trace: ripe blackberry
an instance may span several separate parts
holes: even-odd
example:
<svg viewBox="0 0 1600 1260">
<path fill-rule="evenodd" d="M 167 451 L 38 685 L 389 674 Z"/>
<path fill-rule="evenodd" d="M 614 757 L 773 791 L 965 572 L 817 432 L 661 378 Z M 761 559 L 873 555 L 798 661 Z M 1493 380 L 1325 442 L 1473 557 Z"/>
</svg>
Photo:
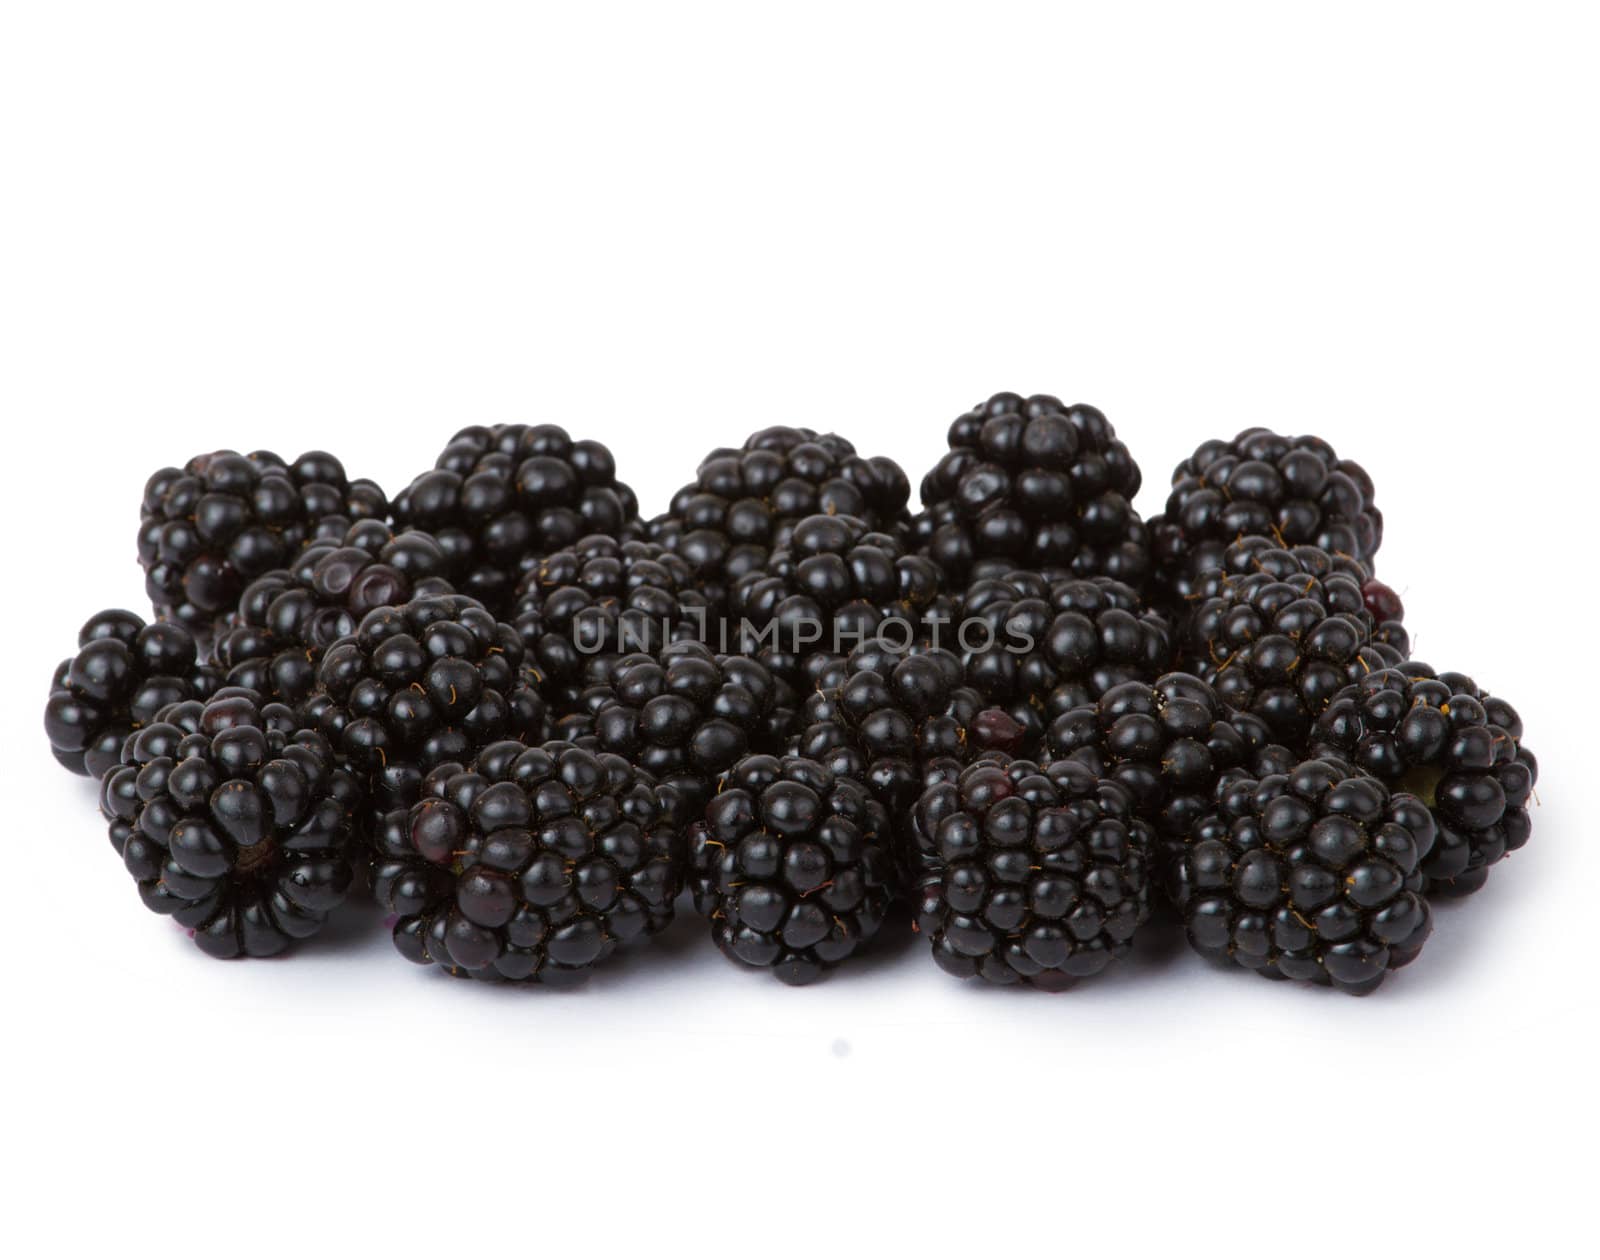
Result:
<svg viewBox="0 0 1600 1260">
<path fill-rule="evenodd" d="M 1027 729 L 1029 741 L 1037 741 L 1054 718 L 1071 709 L 1092 703 L 1112 687 L 1130 681 L 1152 682 L 1170 666 L 1173 648 L 1171 628 L 1163 617 L 1145 607 L 1136 590 L 1111 578 L 1059 579 L 1042 585 L 1016 574 L 1010 578 L 981 580 L 968 590 L 958 632 L 966 678 L 988 704 L 1002 708 Z"/>
<path fill-rule="evenodd" d="M 922 788 L 924 768 L 938 758 L 969 760 L 979 741 L 971 732 L 985 706 L 979 693 L 964 684 L 960 660 L 947 650 L 928 647 L 903 650 L 869 642 L 847 656 L 818 659 L 812 678 L 813 689 L 804 703 L 797 753 L 863 780 L 885 807 L 892 826 L 901 827 Z M 1019 740 L 1021 734 L 1007 727 L 1003 733 L 990 731 L 986 737 Z"/>
<path fill-rule="evenodd" d="M 208 698 L 222 683 L 216 669 L 199 663 L 196 642 L 186 629 L 175 623 L 146 624 L 140 617 L 124 610 L 105 610 L 90 618 L 79 631 L 77 655 L 62 662 L 55 672 L 44 716 L 45 730 L 57 762 L 74 773 L 99 778 L 119 763 L 122 747 L 129 733 L 149 724 L 164 707 L 184 700 Z"/>
<path fill-rule="evenodd" d="M 1177 602 L 1191 598 L 1197 581 L 1218 564 L 1225 549 L 1243 535 L 1272 535 L 1288 546 L 1307 544 L 1370 564 L 1382 540 L 1383 517 L 1375 505 L 1373 481 L 1360 465 L 1341 459 L 1326 441 L 1314 436 L 1284 437 L 1261 427 L 1241 432 L 1232 442 L 1207 441 L 1175 469 L 1164 513 L 1149 522 L 1161 586 Z"/>
<path fill-rule="evenodd" d="M 437 964 L 453 974 L 488 980 L 570 983 L 583 979 L 619 947 L 644 939 L 670 923 L 683 869 L 681 834 L 669 824 L 651 777 L 621 758 L 556 741 L 533 746 L 507 741 L 487 746 L 470 768 L 444 763 L 429 773 L 418 803 L 388 815 L 380 829 L 374 886 L 377 899 L 394 913 L 393 940 L 402 955 L 418 964 Z"/>
<path fill-rule="evenodd" d="M 232 611 L 246 583 L 268 572 L 288 566 L 304 545 L 313 540 L 342 537 L 355 520 L 386 517 L 389 504 L 379 486 L 368 480 L 349 481 L 339 460 L 324 452 L 308 452 L 290 465 L 267 450 L 245 455 L 226 450 L 193 458 L 181 469 L 165 468 L 151 476 L 145 487 L 139 536 L 139 558 L 146 575 L 146 588 L 159 618 L 181 622 L 202 644 L 210 641 L 216 620 Z"/>
<path fill-rule="evenodd" d="M 1050 990 L 1064 989 L 1129 953 L 1135 933 L 1150 916 L 1154 832 L 1137 816 L 1132 798 L 1122 786 L 1102 780 L 1082 761 L 1065 760 L 1041 765 L 1030 761 L 984 758 L 963 770 L 955 781 L 936 782 L 917 801 L 915 830 L 927 844 L 930 870 L 919 889 L 918 931 L 930 941 L 935 961 L 950 973 L 1000 984 L 1023 983 Z"/>
<path fill-rule="evenodd" d="M 797 684 L 802 677 L 806 658 L 817 653 L 842 654 L 875 638 L 908 644 L 924 636 L 926 611 L 942 585 L 937 569 L 924 557 L 906 554 L 895 537 L 871 530 L 865 522 L 855 517 L 815 515 L 796 523 L 786 545 L 773 552 L 763 570 L 742 577 L 732 594 L 731 609 L 743 654 L 757 656 L 778 674 Z"/>
<path fill-rule="evenodd" d="M 468 762 L 486 745 L 505 739 L 540 740 L 547 731 L 547 710 L 525 665 L 522 639 L 511 626 L 497 622 L 477 601 L 461 595 L 425 596 L 401 606 L 383 606 L 365 614 L 354 634 L 329 646 L 318 667 L 317 688 L 302 708 L 340 757 L 368 785 L 375 808 L 382 812 L 413 804 L 426 772 L 445 762 Z"/>
<path fill-rule="evenodd" d="M 1131 503 L 1141 484 L 1141 471 L 1102 413 L 1086 405 L 1067 406 L 1052 396 L 999 393 L 956 420 L 948 431 L 949 450 L 921 482 L 922 514 L 914 521 L 916 542 L 955 580 L 962 581 L 985 571 L 986 562 L 999 561 L 1008 568 L 1064 567 L 1077 576 L 1107 576 L 1141 588 L 1150 573 L 1149 533 Z"/>
<path fill-rule="evenodd" d="M 784 735 L 781 687 L 764 666 L 746 657 L 715 655 L 701 643 L 685 642 L 664 648 L 658 655 L 632 654 L 619 659 L 608 680 L 588 693 L 598 746 L 649 772 L 659 783 L 673 821 L 686 825 L 700 815 L 719 777 L 750 753 L 777 749 Z"/>
<path fill-rule="evenodd" d="M 334 643 L 355 633 L 365 615 L 378 607 L 402 605 L 416 597 L 452 593 L 449 583 L 442 577 L 446 559 L 436 541 L 426 534 L 407 532 L 397 536 L 379 521 L 363 521 L 341 542 L 319 542 L 304 548 L 290 568 L 272 571 L 249 584 L 217 638 L 213 653 L 231 683 L 292 705 L 303 701 L 314 689 L 323 652 Z"/>
<path fill-rule="evenodd" d="M 1169 673 L 1152 684 L 1129 682 L 1112 687 L 1094 704 L 1067 711 L 1052 723 L 1045 744 L 1049 758 L 1069 757 L 1082 761 L 1102 777 L 1119 783 L 1131 793 L 1138 816 L 1152 823 L 1163 841 L 1184 838 L 1194 821 L 1211 809 L 1213 791 L 1225 773 L 1250 765 L 1257 753 L 1273 741 L 1261 720 L 1228 709 L 1209 685 L 1191 674 Z"/>
<path fill-rule="evenodd" d="M 458 590 L 479 600 L 497 616 L 507 615 L 519 576 L 545 556 L 596 532 L 619 538 L 638 528 L 638 503 L 632 489 L 616 480 L 614 459 L 609 449 L 597 441 L 573 440 L 562 427 L 547 425 L 474 426 L 459 431 L 439 457 L 435 468 L 415 478 L 395 499 L 393 513 L 398 525 L 420 529 L 437 537 L 451 559 L 450 577 Z"/>
<path fill-rule="evenodd" d="M 1421 869 L 1434 843 L 1434 823 L 1423 803 L 1408 793 L 1395 793 L 1335 758 L 1306 761 L 1285 774 L 1230 779 L 1219 794 L 1216 810 L 1198 822 L 1170 870 L 1170 892 L 1195 949 L 1273 977 L 1316 981 L 1357 995 L 1373 991 L 1387 974 L 1416 958 L 1432 929 Z"/>
<path fill-rule="evenodd" d="M 1435 672 L 1429 665 L 1407 661 L 1392 669 L 1375 672 L 1339 692 L 1322 716 L 1312 737 L 1312 754 L 1338 756 L 1397 791 L 1413 792 L 1432 811 L 1438 839 L 1422 863 L 1430 894 L 1464 894 L 1478 890 L 1486 880 L 1489 867 L 1527 842 L 1531 831 L 1528 802 L 1537 778 L 1537 760 L 1522 744 L 1523 723 L 1513 707 L 1479 689 L 1469 676 Z"/>
<path fill-rule="evenodd" d="M 877 935 L 896 890 L 887 814 L 865 785 L 804 758 L 755 755 L 738 762 L 689 835 L 690 882 L 697 910 L 711 921 L 714 942 L 734 962 L 769 969 L 787 984 L 809 983 L 862 949 Z"/>
<path fill-rule="evenodd" d="M 147 907 L 191 929 L 196 945 L 216 958 L 274 955 L 318 931 L 352 886 L 351 820 L 361 795 L 354 777 L 338 766 L 325 739 L 302 726 L 291 710 L 230 687 L 207 702 L 187 701 L 166 708 L 154 722 L 130 735 L 119 764 L 103 781 L 101 800 L 112 838 Z"/>
<path fill-rule="evenodd" d="M 771 551 L 782 544 L 790 528 L 806 517 L 818 514 L 856 516 L 874 529 L 890 531 L 904 519 L 910 488 L 906 474 L 894 461 L 883 457 L 863 458 L 844 437 L 777 425 L 752 434 L 741 447 L 716 449 L 701 462 L 695 481 L 674 494 L 667 512 L 650 523 L 650 537 L 681 555 L 693 570 L 697 582 L 720 604 L 740 578 L 765 566 Z"/>
<path fill-rule="evenodd" d="M 1282 548 L 1272 540 L 1254 535 L 1233 544 L 1196 586 L 1197 603 L 1188 632 L 1192 667 L 1230 707 L 1255 714 L 1268 724 L 1277 742 L 1304 749 L 1312 725 L 1338 690 L 1369 673 L 1397 663 L 1408 652 L 1408 639 L 1398 622 L 1386 623 L 1380 638 L 1362 589 L 1368 575 L 1360 562 L 1309 546 Z"/>
<path fill-rule="evenodd" d="M 705 598 L 694 587 L 686 561 L 661 546 L 640 540 L 621 541 L 606 535 L 592 535 L 539 560 L 518 582 L 510 620 L 522 636 L 548 697 L 575 697 L 590 657 L 659 652 L 669 644 L 699 638 L 710 626 Z"/>
</svg>

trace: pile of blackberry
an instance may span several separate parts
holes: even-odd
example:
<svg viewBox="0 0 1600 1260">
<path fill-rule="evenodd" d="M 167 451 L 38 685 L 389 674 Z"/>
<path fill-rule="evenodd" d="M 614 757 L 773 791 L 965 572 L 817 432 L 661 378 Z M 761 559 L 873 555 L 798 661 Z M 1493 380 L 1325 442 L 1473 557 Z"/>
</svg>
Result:
<svg viewBox="0 0 1600 1260">
<path fill-rule="evenodd" d="M 393 501 L 330 455 L 213 452 L 151 476 L 142 502 L 138 552 L 154 617 L 113 609 L 91 617 L 52 676 L 44 718 L 51 755 L 71 772 L 96 778 L 112 841 L 145 902 L 218 957 L 273 955 L 376 902 L 401 956 L 451 974 L 510 983 L 570 984 L 667 929 L 685 893 L 723 954 L 793 985 L 809 983 L 919 938 L 942 970 L 981 983 L 1057 991 L 1108 971 L 1133 983 L 1148 921 L 1180 923 L 1196 953 L 1270 976 L 1368 994 L 1420 955 L 1439 905 L 1485 887 L 1489 870 L 1529 843 L 1538 767 L 1515 708 L 1468 677 L 1416 661 L 1402 599 L 1373 569 L 1384 527 L 1371 477 L 1322 439 L 1257 430 L 1203 443 L 1174 472 L 1164 512 L 1146 522 L 1134 506 L 1142 471 L 1103 413 L 1047 395 L 997 394 L 958 417 L 914 507 L 903 468 L 827 430 L 774 425 L 708 454 L 658 514 L 644 518 L 608 447 L 551 424 L 465 427 Z"/>
</svg>

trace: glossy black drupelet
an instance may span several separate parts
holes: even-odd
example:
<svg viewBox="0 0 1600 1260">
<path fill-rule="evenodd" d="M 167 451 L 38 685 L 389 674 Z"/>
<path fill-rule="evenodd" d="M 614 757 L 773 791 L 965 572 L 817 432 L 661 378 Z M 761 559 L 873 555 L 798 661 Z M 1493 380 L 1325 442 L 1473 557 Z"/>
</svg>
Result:
<svg viewBox="0 0 1600 1260">
<path fill-rule="evenodd" d="M 1142 588 L 1151 571 L 1148 531 L 1131 504 L 1141 485 L 1140 469 L 1103 414 L 1086 404 L 1067 406 L 1052 396 L 999 393 L 956 420 L 948 431 L 949 450 L 921 482 L 922 513 L 916 518 L 914 532 L 919 545 L 957 582 L 984 575 L 995 569 L 1060 567 L 1077 576 L 1108 576 Z"/>
<path fill-rule="evenodd" d="M 1190 674 L 1170 673 L 1151 684 L 1132 682 L 1110 688 L 1097 703 L 1072 710 L 1053 721 L 1046 740 L 1047 756 L 1081 759 L 1101 776 L 1122 784 L 1132 795 L 1138 815 L 1155 825 L 1159 839 L 1166 842 L 1185 837 L 1192 823 L 1210 809 L 1217 784 L 1228 772 L 1251 766 L 1259 753 L 1273 742 L 1261 720 L 1226 708 L 1209 685 Z"/>
<path fill-rule="evenodd" d="M 385 518 L 390 506 L 380 487 L 368 480 L 349 481 L 339 460 L 324 452 L 308 452 L 289 465 L 272 452 L 259 451 L 246 455 L 226 450 L 195 457 L 181 469 L 165 468 L 152 475 L 145 486 L 138 548 L 149 596 L 160 619 L 180 621 L 204 644 L 216 631 L 215 623 L 233 610 L 244 587 L 254 578 L 289 565 L 304 546 L 313 540 L 342 538 L 356 520 Z"/>
<path fill-rule="evenodd" d="M 853 516 L 875 529 L 890 533 L 904 521 L 911 487 L 905 473 L 892 459 L 860 457 L 851 443 L 835 434 L 775 425 L 752 434 L 740 448 L 718 448 L 701 461 L 694 481 L 674 494 L 667 512 L 649 523 L 649 535 L 681 556 L 691 567 L 697 583 L 719 605 L 724 603 L 732 587 L 747 574 L 765 567 L 771 551 L 785 542 L 789 529 L 805 517 L 818 514 Z"/>
<path fill-rule="evenodd" d="M 300 703 L 313 692 L 324 651 L 338 640 L 354 634 L 364 617 L 378 607 L 403 605 L 415 597 L 453 593 L 444 576 L 445 556 L 434 538 L 416 531 L 396 535 L 379 521 L 358 522 L 341 542 L 316 542 L 302 550 L 290 568 L 268 573 L 249 584 L 216 640 L 213 652 L 229 683 L 290 704 Z"/>
<path fill-rule="evenodd" d="M 196 945 L 214 957 L 270 956 L 317 932 L 352 885 L 352 816 L 359 806 L 361 792 L 354 777 L 338 766 L 326 741 L 282 705 L 266 704 L 242 689 L 227 688 L 208 702 L 188 701 L 164 709 L 155 722 L 129 736 L 120 764 L 103 781 L 101 800 L 112 838 L 147 907 L 191 929 Z"/>
<path fill-rule="evenodd" d="M 1224 549 L 1246 535 L 1269 535 L 1290 546 L 1308 544 L 1370 564 L 1382 541 L 1383 517 L 1375 505 L 1373 481 L 1359 465 L 1339 458 L 1330 444 L 1315 436 L 1285 437 L 1263 428 L 1252 428 L 1228 442 L 1213 440 L 1205 443 L 1175 469 L 1165 511 L 1150 522 L 1158 570 L 1158 587 L 1179 604 L 1193 596 L 1196 582 L 1219 562 Z"/>
<path fill-rule="evenodd" d="M 1315 981 L 1355 994 L 1371 992 L 1392 971 L 1415 959 L 1432 929 L 1422 870 L 1434 843 L 1434 823 L 1422 801 L 1406 793 L 1391 794 L 1382 783 L 1331 757 L 1302 763 L 1286 774 L 1230 778 L 1219 794 L 1216 810 L 1199 821 L 1170 866 L 1168 888 L 1194 949 L 1273 977 Z"/>
<path fill-rule="evenodd" d="M 700 638 L 710 629 L 711 615 L 704 597 L 695 587 L 687 562 L 662 546 L 641 540 L 620 541 L 607 535 L 591 535 L 540 560 L 521 577 L 512 603 L 511 622 L 521 635 L 546 695 L 560 710 L 574 707 L 588 667 L 596 657 L 659 652 L 667 645 Z"/>
<path fill-rule="evenodd" d="M 1108 578 L 1062 578 L 1042 583 L 1024 573 L 978 581 L 967 590 L 954 639 L 961 649 L 966 679 L 990 705 L 1001 707 L 1027 729 L 1029 741 L 1037 741 L 1054 718 L 1071 709 L 1096 702 L 1111 687 L 1130 681 L 1152 682 L 1170 667 L 1173 649 L 1172 631 L 1164 617 L 1147 608 L 1134 588 Z"/>
<path fill-rule="evenodd" d="M 690 883 L 697 910 L 711 921 L 713 940 L 731 960 L 769 970 L 791 985 L 811 982 L 859 951 L 877 935 L 896 890 L 887 814 L 865 785 L 805 758 L 756 755 L 737 763 L 689 836 Z"/>
<path fill-rule="evenodd" d="M 1339 690 L 1373 672 L 1398 663 L 1408 654 L 1409 639 L 1398 620 L 1376 625 L 1363 590 L 1368 576 L 1360 562 L 1309 546 L 1283 548 L 1270 539 L 1252 535 L 1232 545 L 1196 585 L 1194 609 L 1187 633 L 1190 669 L 1214 686 L 1224 703 L 1262 718 L 1278 742 L 1304 750 L 1314 722 Z"/>
<path fill-rule="evenodd" d="M 449 575 L 457 590 L 477 598 L 497 616 L 508 616 L 517 580 L 543 557 L 596 533 L 621 538 L 640 528 L 634 491 L 616 479 L 614 458 L 608 448 L 596 441 L 574 440 L 561 426 L 547 425 L 473 426 L 460 431 L 440 455 L 435 468 L 415 478 L 395 499 L 393 513 L 397 525 L 421 529 L 437 537 L 451 559 Z"/>
<path fill-rule="evenodd" d="M 1097 973 L 1129 952 L 1136 931 L 1150 917 L 1154 832 L 1135 812 L 1133 798 L 1118 784 L 1102 780 L 1082 761 L 1064 760 L 1043 765 L 1024 760 L 982 758 L 958 775 L 931 785 L 916 804 L 914 831 L 925 856 L 917 923 L 939 966 L 958 976 L 1058 990 Z"/>
<path fill-rule="evenodd" d="M 772 553 L 764 568 L 739 580 L 730 599 L 739 650 L 768 664 L 775 673 L 798 686 L 804 678 L 806 658 L 818 654 L 843 655 L 876 638 L 905 647 L 927 636 L 926 613 L 942 587 L 939 571 L 926 557 L 906 553 L 901 543 L 891 535 L 872 530 L 866 522 L 850 516 L 813 515 L 795 525 L 786 544 Z"/>
<path fill-rule="evenodd" d="M 793 709 L 784 689 L 763 665 L 746 657 L 717 655 L 700 643 L 685 642 L 665 647 L 657 655 L 631 654 L 618 661 L 606 682 L 589 690 L 584 699 L 594 712 L 594 732 L 599 748 L 620 755 L 651 774 L 660 784 L 672 818 L 683 825 L 696 821 L 720 778 L 749 753 L 778 751 Z"/>
<path fill-rule="evenodd" d="M 453 974 L 488 980 L 569 983 L 583 979 L 619 947 L 644 939 L 670 923 L 683 869 L 681 833 L 669 824 L 652 778 L 620 758 L 557 741 L 531 746 L 509 741 L 488 746 L 470 767 L 445 763 L 430 773 L 416 805 L 390 814 L 380 828 L 374 882 L 376 898 L 396 915 L 392 937 L 401 954 L 418 964 L 437 964 Z"/>
<path fill-rule="evenodd" d="M 142 618 L 125 610 L 105 610 L 90 618 L 79 631 L 77 655 L 62 662 L 54 674 L 43 722 L 53 755 L 67 770 L 98 779 L 118 763 L 128 733 L 149 724 L 164 707 L 186 700 L 207 698 L 222 684 L 219 672 L 199 662 L 196 641 L 177 623 L 146 624 Z"/>
<path fill-rule="evenodd" d="M 513 627 L 496 621 L 477 601 L 458 595 L 422 597 L 400 607 L 383 606 L 366 614 L 354 634 L 331 645 L 322 656 L 316 689 L 303 706 L 304 713 L 328 739 L 339 757 L 364 780 L 376 811 L 407 807 L 416 801 L 424 774 L 445 762 L 469 762 L 486 745 L 505 739 L 541 740 L 547 732 L 547 709 L 525 664 L 522 640 Z"/>
<path fill-rule="evenodd" d="M 1480 690 L 1470 677 L 1456 673 L 1436 673 L 1429 665 L 1407 661 L 1393 669 L 1376 672 L 1338 694 L 1322 716 L 1312 737 L 1313 754 L 1339 756 L 1398 791 L 1414 792 L 1431 811 L 1437 828 L 1437 841 L 1421 865 L 1431 894 L 1467 894 L 1483 886 L 1491 866 L 1526 843 L 1532 830 L 1528 805 L 1537 777 L 1537 760 L 1522 744 L 1523 724 L 1514 707 Z"/>
</svg>

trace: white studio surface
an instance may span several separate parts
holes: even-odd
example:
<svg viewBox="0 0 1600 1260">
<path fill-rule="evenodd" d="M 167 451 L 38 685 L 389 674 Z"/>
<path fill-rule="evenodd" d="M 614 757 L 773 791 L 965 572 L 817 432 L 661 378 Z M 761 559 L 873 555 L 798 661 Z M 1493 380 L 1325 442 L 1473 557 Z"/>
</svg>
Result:
<svg viewBox="0 0 1600 1260">
<path fill-rule="evenodd" d="M 369 1253 L 670 1255 L 1399 1255 L 1557 1249 L 1586 1219 L 1596 1121 L 1595 826 L 1579 814 L 1591 781 L 1593 429 L 1600 417 L 1596 18 L 1580 6 L 1026 6 L 612 7 L 154 4 L 0 7 L 0 411 L 6 435 L 3 787 L 7 859 L 3 1214 L 16 1256 L 95 1250 L 278 1257 Z M 912 946 L 798 992 L 724 962 L 693 915 L 573 993 L 457 983 L 402 962 L 370 907 L 287 960 L 219 965 L 142 907 L 105 838 L 90 784 L 55 769 L 39 725 L 48 675 L 98 608 L 148 609 L 133 548 L 145 475 L 205 449 L 326 449 L 394 493 L 464 424 L 548 420 L 607 443 L 652 515 L 708 451 L 772 423 L 833 429 L 921 477 L 955 415 L 996 389 L 1053 392 L 1103 408 L 1144 468 L 1143 513 L 1159 511 L 1170 469 L 1200 442 L 1256 425 L 1323 435 L 1373 474 L 1387 527 L 1378 569 L 1404 596 L 1417 657 L 1468 674 L 1518 705 L 1542 768 L 1533 840 L 1465 904 L 1445 906 L 1422 958 L 1366 1000 L 1212 969 L 1159 929 L 1132 962 L 1060 996 L 989 990 L 951 980 Z"/>
</svg>

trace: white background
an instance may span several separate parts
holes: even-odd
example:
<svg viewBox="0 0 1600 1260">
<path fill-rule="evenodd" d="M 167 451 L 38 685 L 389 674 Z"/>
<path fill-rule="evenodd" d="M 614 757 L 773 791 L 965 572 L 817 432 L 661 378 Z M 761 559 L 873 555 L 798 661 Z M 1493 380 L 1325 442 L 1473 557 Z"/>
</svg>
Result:
<svg viewBox="0 0 1600 1260">
<path fill-rule="evenodd" d="M 654 1254 L 667 1242 L 706 1255 L 1094 1254 L 1430 1254 L 1462 1245 L 1542 1251 L 1587 1213 L 1594 1166 L 1596 894 L 1591 727 L 1597 315 L 1596 31 L 1579 6 L 912 6 L 602 6 L 575 16 L 524 5 L 7 5 L 0 33 L 0 404 L 5 433 L 4 1005 L 4 1215 L 27 1255 L 83 1244 L 282 1257 L 380 1247 L 455 1255 Z M 1103 407 L 1143 464 L 1153 514 L 1172 466 L 1201 440 L 1256 424 L 1321 433 L 1372 471 L 1389 525 L 1379 568 L 1405 594 L 1419 657 L 1469 673 L 1519 706 L 1543 768 L 1534 837 L 1469 904 L 1445 908 L 1422 959 L 1366 1001 L 1208 969 L 1159 932 L 1134 964 L 1060 997 L 963 987 L 912 948 L 800 992 L 723 963 L 693 919 L 573 995 L 465 985 L 402 963 L 369 911 L 289 961 L 218 965 L 142 908 L 104 837 L 89 784 L 55 770 L 38 724 L 48 675 L 89 613 L 143 602 L 133 538 L 144 475 L 204 449 L 326 447 L 394 491 L 467 422 L 552 421 L 607 441 L 652 513 L 707 449 L 774 422 L 836 429 L 921 476 L 953 416 L 995 389 L 1054 392 Z"/>
</svg>

